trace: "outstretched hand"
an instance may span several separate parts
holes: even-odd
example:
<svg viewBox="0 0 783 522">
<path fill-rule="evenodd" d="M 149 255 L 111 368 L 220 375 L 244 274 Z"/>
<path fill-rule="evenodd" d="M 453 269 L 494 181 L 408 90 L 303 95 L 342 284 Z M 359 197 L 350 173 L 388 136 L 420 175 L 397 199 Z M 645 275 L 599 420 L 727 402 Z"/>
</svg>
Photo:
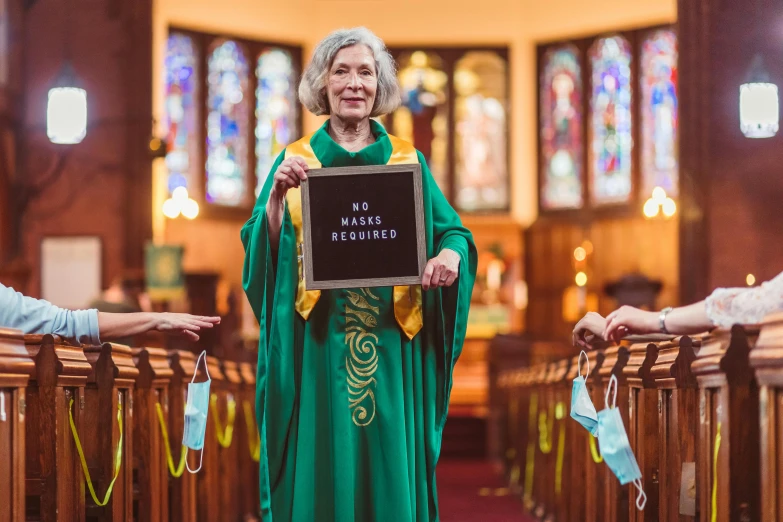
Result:
<svg viewBox="0 0 783 522">
<path fill-rule="evenodd" d="M 167 333 L 173 333 L 181 335 L 193 341 L 199 341 L 199 336 L 197 333 L 203 328 L 211 328 L 215 325 L 220 323 L 220 317 L 197 316 L 181 313 L 158 313 L 155 329 L 160 332 Z"/>
</svg>

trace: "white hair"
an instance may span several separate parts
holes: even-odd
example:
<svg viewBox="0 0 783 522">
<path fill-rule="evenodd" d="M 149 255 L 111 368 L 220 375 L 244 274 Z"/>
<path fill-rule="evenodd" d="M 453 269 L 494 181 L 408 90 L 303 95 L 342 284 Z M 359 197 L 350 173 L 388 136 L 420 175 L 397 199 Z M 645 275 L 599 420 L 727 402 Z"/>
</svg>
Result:
<svg viewBox="0 0 783 522">
<path fill-rule="evenodd" d="M 400 88 L 397 80 L 395 63 L 382 40 L 366 27 L 356 27 L 356 28 L 336 30 L 323 39 L 316 47 L 311 61 L 305 69 L 298 91 L 299 99 L 308 110 L 316 115 L 330 115 L 331 111 L 326 92 L 326 79 L 335 57 L 341 49 L 359 44 L 367 46 L 371 51 L 375 60 L 377 80 L 377 90 L 371 116 L 374 117 L 390 113 L 397 109 L 401 102 Z"/>
</svg>

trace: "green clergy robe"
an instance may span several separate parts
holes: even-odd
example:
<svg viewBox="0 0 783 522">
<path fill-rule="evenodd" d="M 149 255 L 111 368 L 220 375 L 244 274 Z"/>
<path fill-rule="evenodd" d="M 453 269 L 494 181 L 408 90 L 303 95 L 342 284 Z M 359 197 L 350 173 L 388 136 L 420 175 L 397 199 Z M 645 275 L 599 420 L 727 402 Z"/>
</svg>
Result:
<svg viewBox="0 0 783 522">
<path fill-rule="evenodd" d="M 265 208 L 275 171 L 285 155 L 278 156 L 262 189 L 253 214 L 240 233 L 246 252 L 243 273 L 243 286 L 261 327 L 257 376 L 257 418 L 262 444 L 260 469 L 261 507 L 264 522 L 419 522 L 439 520 L 435 474 L 452 383 L 452 372 L 462 347 L 478 258 L 472 236 L 439 190 L 421 154 L 427 259 L 432 258 L 446 247 L 460 254 L 459 278 L 450 288 L 423 292 L 423 329 L 410 341 L 394 319 L 392 287 L 323 291 L 306 322 L 295 310 L 298 275 L 295 233 L 287 207 L 283 219 L 277 259 L 272 259 Z M 313 151 L 324 167 L 386 164 L 393 149 L 382 125 L 371 121 L 376 142 L 355 153 L 346 151 L 328 136 L 328 122 L 310 138 Z"/>
</svg>

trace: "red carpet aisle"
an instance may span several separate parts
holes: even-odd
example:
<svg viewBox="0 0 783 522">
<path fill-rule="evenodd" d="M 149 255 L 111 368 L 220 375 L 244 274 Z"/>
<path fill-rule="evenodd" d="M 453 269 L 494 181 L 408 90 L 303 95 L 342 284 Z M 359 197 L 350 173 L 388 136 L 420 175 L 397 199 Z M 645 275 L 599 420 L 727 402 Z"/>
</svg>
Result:
<svg viewBox="0 0 783 522">
<path fill-rule="evenodd" d="M 439 464 L 437 470 L 438 490 L 441 522 L 534 522 L 523 513 L 521 500 L 507 496 L 494 497 L 494 490 L 504 486 L 502 478 L 495 473 L 488 462 L 481 460 L 472 461 L 450 460 L 442 460 Z M 488 496 L 479 494 L 482 488 L 488 488 L 493 492 Z"/>
</svg>

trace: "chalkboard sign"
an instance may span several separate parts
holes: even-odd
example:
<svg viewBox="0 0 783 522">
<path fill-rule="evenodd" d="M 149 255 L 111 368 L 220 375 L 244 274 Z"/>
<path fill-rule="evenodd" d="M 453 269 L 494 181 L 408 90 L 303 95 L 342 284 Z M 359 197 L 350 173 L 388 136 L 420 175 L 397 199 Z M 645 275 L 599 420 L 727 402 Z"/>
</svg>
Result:
<svg viewBox="0 0 783 522">
<path fill-rule="evenodd" d="M 305 287 L 310 290 L 419 284 L 426 262 L 421 176 L 420 164 L 390 165 L 313 169 L 308 172 L 308 180 L 302 183 L 303 247 Z"/>
</svg>

